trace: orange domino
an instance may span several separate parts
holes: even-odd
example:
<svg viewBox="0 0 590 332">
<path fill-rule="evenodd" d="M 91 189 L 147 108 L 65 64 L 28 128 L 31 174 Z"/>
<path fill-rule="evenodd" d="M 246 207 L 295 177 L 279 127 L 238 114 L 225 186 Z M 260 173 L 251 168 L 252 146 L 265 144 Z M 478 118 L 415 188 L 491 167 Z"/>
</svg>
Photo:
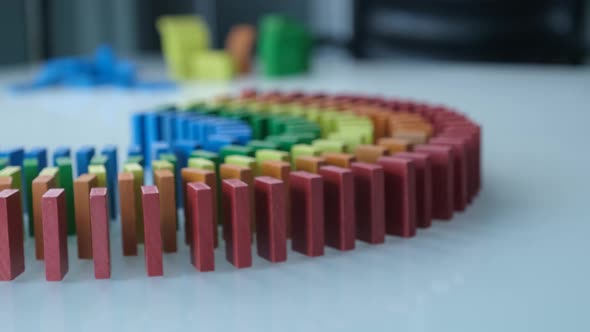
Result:
<svg viewBox="0 0 590 332">
<path fill-rule="evenodd" d="M 90 192 L 92 188 L 97 186 L 97 177 L 93 174 L 81 174 L 74 182 L 74 196 L 77 242 L 78 258 L 83 259 L 92 259 L 92 242 L 90 216 L 90 201 L 89 203 Z"/>
<path fill-rule="evenodd" d="M 377 141 L 377 145 L 381 146 L 387 149 L 388 153 L 392 155 L 399 152 L 404 152 L 412 150 L 412 145 L 411 141 L 406 139 L 400 138 L 389 137 L 385 137 L 381 138 Z"/>
<path fill-rule="evenodd" d="M 325 159 L 321 157 L 306 156 L 302 156 L 295 159 L 295 169 L 298 171 L 303 171 L 316 174 L 319 172 L 319 168 L 326 165 Z"/>
<path fill-rule="evenodd" d="M 42 175 L 44 176 L 39 176 L 32 181 L 33 200 L 34 233 L 35 241 L 35 255 L 37 260 L 44 260 L 43 228 L 42 198 L 45 193 L 52 188 L 55 187 L 55 177 L 50 175 Z"/>
<path fill-rule="evenodd" d="M 177 215 L 175 195 L 175 181 L 174 174 L 169 170 L 163 169 L 154 171 L 154 182 L 157 187 L 160 194 L 161 229 L 162 235 L 162 241 L 163 251 L 167 253 L 176 252 L 177 250 L 176 226 L 177 220 Z"/>
<path fill-rule="evenodd" d="M 0 176 L 0 191 L 6 189 L 10 189 L 12 188 L 13 178 L 9 176 Z"/>
<path fill-rule="evenodd" d="M 383 156 L 387 155 L 387 150 L 385 147 L 376 145 L 358 145 L 355 150 L 355 157 L 359 162 L 376 163 L 379 158 Z"/>
<path fill-rule="evenodd" d="M 321 155 L 325 160 L 326 165 L 330 165 L 345 168 L 350 168 L 352 163 L 356 161 L 355 155 L 346 153 L 326 152 Z"/>
<path fill-rule="evenodd" d="M 119 173 L 118 180 L 119 196 L 120 204 L 121 226 L 122 248 L 124 256 L 137 256 L 137 234 L 136 232 L 137 218 L 135 196 L 134 178 L 133 173 L 129 172 Z"/>
</svg>

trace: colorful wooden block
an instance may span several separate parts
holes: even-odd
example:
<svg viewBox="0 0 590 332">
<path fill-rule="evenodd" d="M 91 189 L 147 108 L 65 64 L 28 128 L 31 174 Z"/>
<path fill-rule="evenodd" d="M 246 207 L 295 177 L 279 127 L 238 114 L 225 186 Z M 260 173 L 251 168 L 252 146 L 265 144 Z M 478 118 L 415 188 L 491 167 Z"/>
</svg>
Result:
<svg viewBox="0 0 590 332">
<path fill-rule="evenodd" d="M 255 229 L 255 208 L 253 199 L 254 195 L 253 180 L 254 176 L 252 171 L 250 168 L 237 165 L 225 164 L 221 164 L 220 169 L 219 177 L 221 180 L 230 179 L 237 179 L 247 184 L 250 191 L 249 199 L 251 200 L 249 210 L 251 214 L 250 219 L 252 223 L 251 228 L 253 233 Z M 225 213 L 225 209 L 223 206 L 224 202 L 222 198 L 222 213 Z M 226 221 L 226 218 L 222 216 L 222 220 Z"/>
<path fill-rule="evenodd" d="M 176 252 L 177 250 L 176 226 L 177 222 L 175 194 L 175 181 L 174 174 L 169 170 L 156 170 L 154 173 L 154 182 L 157 187 L 160 194 L 161 229 L 163 250 L 165 253 Z"/>
<path fill-rule="evenodd" d="M 454 181 L 453 185 L 454 189 L 454 207 L 456 211 L 464 211 L 467 205 L 468 200 L 469 200 L 468 153 L 467 141 L 460 138 L 439 137 L 430 138 L 429 144 L 434 145 L 439 145 L 450 146 L 453 151 L 454 160 L 453 162 L 454 172 L 453 177 Z"/>
<path fill-rule="evenodd" d="M 345 149 L 345 145 L 343 142 L 334 140 L 319 139 L 312 141 L 312 145 L 318 150 L 322 153 L 327 152 L 343 153 Z"/>
<path fill-rule="evenodd" d="M 109 236 L 109 224 L 107 188 L 92 188 L 89 196 L 90 212 L 90 217 L 92 244 L 92 256 L 94 264 L 94 273 L 96 279 L 109 279 L 111 275 L 110 241 Z"/>
<path fill-rule="evenodd" d="M 43 225 L 42 229 L 43 235 L 43 247 L 46 277 L 46 281 L 62 281 L 68 271 L 67 228 L 66 196 L 64 189 L 49 189 L 42 197 L 42 213 Z"/>
<path fill-rule="evenodd" d="M 408 159 L 393 157 L 380 157 L 378 163 L 384 168 L 385 188 L 385 205 L 386 233 L 389 234 L 404 237 L 413 237 L 416 233 L 416 224 L 415 163 Z"/>
<path fill-rule="evenodd" d="M 74 201 L 73 174 L 73 169 L 70 157 L 59 157 L 54 161 L 58 168 L 58 174 L 60 187 L 65 190 L 66 198 L 66 204 L 68 227 L 68 235 L 76 234 L 75 211 Z"/>
<path fill-rule="evenodd" d="M 352 154 L 344 153 L 324 152 L 321 156 L 325 161 L 326 165 L 330 165 L 345 168 L 350 168 L 352 163 L 356 161 L 356 157 Z"/>
<path fill-rule="evenodd" d="M 225 49 L 231 56 L 233 60 L 237 73 L 242 74 L 250 72 L 255 38 L 256 38 L 256 30 L 252 25 L 240 24 L 232 27 L 228 34 L 225 43 Z"/>
<path fill-rule="evenodd" d="M 202 158 L 189 158 L 188 162 L 188 166 L 189 168 L 198 169 L 202 169 L 206 170 L 215 171 L 216 167 L 215 168 L 215 163 L 210 160 Z"/>
<path fill-rule="evenodd" d="M 355 150 L 355 157 L 359 162 L 376 163 L 379 158 L 387 155 L 387 150 L 385 147 L 374 145 L 358 145 Z"/>
<path fill-rule="evenodd" d="M 216 213 L 215 204 L 216 195 L 212 188 L 201 182 L 193 182 L 187 184 L 186 188 L 188 197 L 186 206 L 190 206 L 190 223 L 192 227 L 190 236 L 192 240 L 190 241 L 191 247 L 191 262 L 200 272 L 213 271 L 215 266 L 214 251 L 214 238 L 216 238 L 216 225 L 214 218 Z"/>
<path fill-rule="evenodd" d="M 288 162 L 290 158 L 288 153 L 283 151 L 267 149 L 261 149 L 257 151 L 256 150 L 255 156 L 257 162 L 257 166 L 258 172 L 260 172 L 260 168 L 263 162 L 270 160 L 281 161 Z"/>
<path fill-rule="evenodd" d="M 190 59 L 191 71 L 192 77 L 202 80 L 223 81 L 231 80 L 235 75 L 234 63 L 230 54 L 224 51 L 214 50 L 204 50 L 195 55 Z"/>
<path fill-rule="evenodd" d="M 258 173 L 257 168 L 257 163 L 255 158 L 245 156 L 237 155 L 230 155 L 225 158 L 225 164 L 237 165 L 240 166 L 248 168 L 252 171 L 253 175 Z"/>
<path fill-rule="evenodd" d="M 21 147 L 17 147 L 6 150 L 0 151 L 0 157 L 4 157 L 8 159 L 8 165 L 17 166 L 22 166 L 23 158 L 24 160 L 24 149 Z"/>
<path fill-rule="evenodd" d="M 74 190 L 75 216 L 77 239 L 78 258 L 83 259 L 92 259 L 92 239 L 91 230 L 90 207 L 90 201 L 89 201 L 91 189 L 97 186 L 97 179 L 95 175 L 91 174 L 83 174 L 74 181 Z"/>
<path fill-rule="evenodd" d="M 291 171 L 290 163 L 286 162 L 276 161 L 266 161 L 261 164 L 260 170 L 262 176 L 269 176 L 281 180 L 284 184 L 286 188 L 285 192 L 286 212 L 287 210 L 286 219 L 286 227 L 287 237 L 291 239 L 291 216 L 290 212 L 289 179 L 289 175 Z"/>
<path fill-rule="evenodd" d="M 59 178 L 59 169 L 56 167 L 44 167 L 39 174 L 39 176 L 50 176 L 55 178 L 55 187 L 60 187 Z"/>
<path fill-rule="evenodd" d="M 25 153 L 25 158 L 33 158 L 37 160 L 38 162 L 39 171 L 44 168 L 47 167 L 47 149 L 43 147 L 34 147 Z"/>
<path fill-rule="evenodd" d="M 13 178 L 9 176 L 0 176 L 0 190 L 8 189 L 12 189 L 13 187 Z"/>
<path fill-rule="evenodd" d="M 412 147 L 412 143 L 408 140 L 400 138 L 384 137 L 377 140 L 377 145 L 386 148 L 387 152 L 392 155 L 398 152 L 410 151 Z"/>
<path fill-rule="evenodd" d="M 237 179 L 228 179 L 222 181 L 223 202 L 225 211 L 224 216 L 224 237 L 226 240 L 226 259 L 237 268 L 245 268 L 252 266 L 251 245 L 251 212 L 250 210 L 252 198 L 250 196 L 251 191 L 246 183 Z"/>
<path fill-rule="evenodd" d="M 187 184 L 197 182 L 205 183 L 212 191 L 215 198 L 214 203 L 215 207 L 214 220 L 214 246 L 218 247 L 218 211 L 221 211 L 218 207 L 219 203 L 218 199 L 217 178 L 214 171 L 189 168 L 183 168 L 181 171 L 183 189 L 185 192 L 184 210 L 185 224 L 185 244 L 191 244 L 193 231 L 193 227 L 191 223 L 192 217 L 192 206 L 188 200 Z"/>
<path fill-rule="evenodd" d="M 356 220 L 356 238 L 362 241 L 372 244 L 379 244 L 384 242 L 385 238 L 385 196 L 384 173 L 383 169 L 380 165 L 358 162 L 353 162 L 350 167 L 354 177 L 355 204 Z"/>
<path fill-rule="evenodd" d="M 414 161 L 415 165 L 416 181 L 416 225 L 420 228 L 427 228 L 431 226 L 432 220 L 432 174 L 431 157 L 427 154 L 416 152 L 399 152 L 394 156 L 402 158 L 406 158 Z"/>
<path fill-rule="evenodd" d="M 141 186 L 142 196 L 143 217 L 144 229 L 144 249 L 147 275 L 151 277 L 156 276 L 163 276 L 162 239 L 160 225 L 161 214 L 160 209 L 160 195 L 156 186 Z"/>
<path fill-rule="evenodd" d="M 355 248 L 356 226 L 355 201 L 354 180 L 353 173 L 348 169 L 335 166 L 322 166 L 317 174 L 321 175 L 324 181 L 324 222 L 325 245 L 341 250 L 351 250 Z"/>
<path fill-rule="evenodd" d="M 137 223 L 138 223 L 135 185 L 134 174 L 130 172 L 126 172 L 118 174 L 118 185 L 119 191 L 121 227 L 122 249 L 124 256 L 137 256 Z"/>
<path fill-rule="evenodd" d="M 90 161 L 93 157 L 95 153 L 95 150 L 93 146 L 86 145 L 79 148 L 76 152 L 76 168 L 78 176 L 88 173 L 88 168 Z"/>
<path fill-rule="evenodd" d="M 112 219 L 116 219 L 117 215 L 117 197 L 116 193 L 118 192 L 117 187 L 118 162 L 117 153 L 117 147 L 114 145 L 107 145 L 101 150 L 101 154 L 107 157 L 107 161 L 105 166 L 107 169 L 107 187 L 109 192 L 108 199 L 109 197 L 110 217 Z"/>
<path fill-rule="evenodd" d="M 24 235 L 22 218 L 22 214 L 20 192 L 15 189 L 0 190 L 0 281 L 7 281 L 12 280 L 24 272 L 25 268 L 24 246 L 23 239 Z"/>
<path fill-rule="evenodd" d="M 52 165 L 56 167 L 58 166 L 57 161 L 57 159 L 62 158 L 70 158 L 71 154 L 70 148 L 66 146 L 59 146 L 54 150 L 52 158 Z"/>
<path fill-rule="evenodd" d="M 321 157 L 302 156 L 295 159 L 295 170 L 300 171 L 305 171 L 311 173 L 315 173 L 317 174 L 321 166 L 326 166 L 325 159 Z"/>
<path fill-rule="evenodd" d="M 432 178 L 432 219 L 450 220 L 453 216 L 454 204 L 454 169 L 453 152 L 451 146 L 435 145 L 419 145 L 414 147 L 414 151 L 427 154 L 431 157 L 431 162 L 432 170 L 431 174 Z"/>
<path fill-rule="evenodd" d="M 22 182 L 21 167 L 19 166 L 8 166 L 1 170 L 0 171 L 0 177 L 2 176 L 11 177 L 12 179 L 12 187 L 13 189 L 17 189 L 22 192 Z"/>
<path fill-rule="evenodd" d="M 40 175 L 35 179 L 34 179 L 32 184 L 33 196 L 33 213 L 34 223 L 35 251 L 35 256 L 37 260 L 44 260 L 43 227 L 43 212 L 42 197 L 47 191 L 56 186 L 55 176 L 47 175 Z"/>
<path fill-rule="evenodd" d="M 257 232 L 256 239 L 258 255 L 274 263 L 279 262 L 286 261 L 287 257 L 287 239 L 286 218 L 287 214 L 286 195 L 287 189 L 283 181 L 267 176 L 255 177 L 255 198 L 257 214 L 256 227 Z"/>
<path fill-rule="evenodd" d="M 289 184 L 291 203 L 290 211 L 292 224 L 291 238 L 292 250 L 296 251 L 308 256 L 320 256 L 324 254 L 324 200 L 323 181 L 321 176 L 303 171 L 290 172 L 289 180 Z"/>
<path fill-rule="evenodd" d="M 25 201 L 29 223 L 29 236 L 34 236 L 33 216 L 32 193 L 32 183 L 34 179 L 38 176 L 40 170 L 39 166 L 38 159 L 34 158 L 26 157 L 23 162 L 23 170 L 24 182 L 25 190 L 22 191 L 25 196 Z M 0 188 L 2 188 L 2 184 L 0 184 Z"/>
<path fill-rule="evenodd" d="M 144 238 L 143 217 L 142 199 L 141 192 L 141 187 L 144 183 L 144 172 L 142 167 L 138 164 L 125 164 L 124 167 L 124 172 L 128 172 L 133 174 L 134 186 L 135 197 L 134 198 L 136 209 L 136 235 L 137 243 L 143 243 Z"/>
<path fill-rule="evenodd" d="M 89 174 L 93 174 L 96 176 L 97 180 L 97 186 L 100 187 L 107 187 L 107 171 L 104 165 L 96 165 L 92 164 L 88 166 L 88 168 Z"/>
</svg>

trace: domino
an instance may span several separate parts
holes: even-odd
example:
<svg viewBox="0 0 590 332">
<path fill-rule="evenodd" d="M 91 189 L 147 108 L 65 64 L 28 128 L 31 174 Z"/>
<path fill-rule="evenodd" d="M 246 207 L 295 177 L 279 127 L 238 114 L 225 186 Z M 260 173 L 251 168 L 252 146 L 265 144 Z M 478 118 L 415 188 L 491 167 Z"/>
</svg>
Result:
<svg viewBox="0 0 590 332">
<path fill-rule="evenodd" d="M 382 157 L 387 155 L 387 150 L 385 147 L 374 145 L 360 145 L 356 147 L 354 155 L 359 162 L 377 163 L 378 159 Z"/>
<path fill-rule="evenodd" d="M 110 193 L 108 196 L 109 200 L 110 212 L 110 219 L 116 219 L 117 215 L 117 201 L 116 197 L 117 189 L 117 175 L 118 171 L 117 152 L 117 147 L 113 145 L 107 145 L 101 150 L 101 154 L 107 157 L 106 165 L 105 166 L 107 170 L 107 187 Z"/>
<path fill-rule="evenodd" d="M 380 244 L 385 242 L 385 195 L 384 174 L 383 167 L 375 164 L 357 162 L 353 162 L 350 168 L 354 176 L 355 207 L 356 217 L 356 238 L 362 241 L 372 244 Z"/>
<path fill-rule="evenodd" d="M 156 186 L 141 186 L 142 198 L 144 233 L 144 249 L 147 275 L 150 277 L 163 276 L 162 238 L 161 236 L 160 223 L 161 216 L 160 207 L 160 195 Z"/>
<path fill-rule="evenodd" d="M 92 240 L 91 229 L 90 206 L 90 202 L 89 200 L 92 188 L 97 187 L 97 177 L 93 174 L 81 174 L 74 182 L 74 188 L 75 216 L 77 240 L 78 259 L 92 259 Z"/>
<path fill-rule="evenodd" d="M 453 161 L 453 177 L 454 181 L 453 185 L 454 189 L 454 207 L 456 211 L 464 211 L 467 205 L 469 199 L 468 166 L 468 153 L 466 143 L 465 141 L 459 138 L 435 137 L 430 140 L 428 144 L 435 145 L 440 145 L 449 146 L 452 148 L 454 160 Z"/>
<path fill-rule="evenodd" d="M 415 162 L 416 186 L 416 226 L 420 228 L 427 228 L 431 226 L 432 222 L 432 174 L 431 157 L 427 154 L 416 152 L 400 152 L 395 154 L 395 157 L 406 158 Z"/>
<path fill-rule="evenodd" d="M 23 240 L 24 235 L 22 219 L 21 199 L 19 191 L 15 189 L 0 190 L 0 281 L 6 281 L 13 280 L 25 271 L 24 243 Z"/>
<path fill-rule="evenodd" d="M 188 203 L 185 207 L 189 206 L 191 211 L 189 218 L 192 226 L 190 235 L 191 239 L 190 243 L 191 251 L 191 262 L 197 270 L 204 272 L 215 270 L 214 248 L 214 238 L 216 238 L 216 224 L 214 220 L 215 213 L 214 202 L 216 196 L 212 188 L 204 183 L 198 182 L 193 182 L 186 185 Z"/>
<path fill-rule="evenodd" d="M 55 176 L 49 175 L 40 175 L 32 182 L 33 197 L 32 195 L 33 203 L 33 209 L 35 248 L 35 256 L 37 260 L 44 260 L 44 234 L 43 229 L 44 225 L 43 220 L 43 209 L 42 198 L 45 193 L 56 186 L 56 180 Z"/>
<path fill-rule="evenodd" d="M 137 256 L 137 230 L 136 230 L 139 219 L 137 214 L 136 193 L 134 174 L 130 172 L 123 172 L 118 175 L 119 201 L 121 224 L 121 229 L 122 251 L 124 256 Z"/>
<path fill-rule="evenodd" d="M 88 173 L 88 167 L 92 158 L 94 157 L 95 151 L 94 147 L 87 145 L 80 147 L 76 152 L 76 168 L 78 176 Z"/>
<path fill-rule="evenodd" d="M 334 166 L 322 166 L 318 174 L 324 179 L 324 223 L 325 245 L 341 250 L 351 250 L 355 248 L 356 226 L 354 179 L 351 170 Z"/>
<path fill-rule="evenodd" d="M 267 176 L 255 177 L 255 198 L 257 214 L 256 225 L 257 234 L 256 239 L 257 249 L 258 255 L 274 263 L 286 261 L 287 257 L 287 231 L 286 218 L 287 214 L 286 203 L 286 193 L 287 189 L 283 181 Z"/>
<path fill-rule="evenodd" d="M 154 170 L 154 182 L 160 194 L 161 226 L 163 251 L 166 253 L 177 252 L 176 226 L 177 220 L 176 212 L 175 191 L 175 183 L 174 174 L 169 170 Z"/>
<path fill-rule="evenodd" d="M 291 207 L 290 211 L 292 224 L 291 228 L 292 250 L 296 251 L 308 256 L 313 257 L 324 255 L 324 200 L 323 181 L 321 176 L 307 172 L 301 171 L 290 172 L 289 179 L 289 183 L 291 202 Z"/>
<path fill-rule="evenodd" d="M 217 179 L 214 171 L 188 168 L 184 168 L 181 170 L 182 182 L 182 186 L 185 193 L 184 195 L 185 199 L 184 204 L 185 230 L 185 243 L 190 245 L 192 240 L 193 228 L 191 221 L 193 220 L 192 215 L 192 206 L 188 200 L 187 186 L 189 183 L 200 182 L 206 184 L 210 189 L 216 199 L 214 203 L 215 207 L 215 211 L 219 211 L 218 205 L 219 203 L 217 189 Z M 218 223 L 217 219 L 218 213 L 213 213 L 214 229 L 214 246 L 218 247 L 218 232 L 217 227 Z"/>
<path fill-rule="evenodd" d="M 43 248 L 45 265 L 46 281 L 62 281 L 69 270 L 67 242 L 67 219 L 65 190 L 61 189 L 49 189 L 42 197 L 42 213 L 43 225 L 42 229 L 43 235 Z"/>
<path fill-rule="evenodd" d="M 57 167 L 58 166 L 57 161 L 59 158 L 70 158 L 71 155 L 70 148 L 66 146 L 60 146 L 55 149 L 53 154 L 52 161 L 53 166 Z"/>
<path fill-rule="evenodd" d="M 414 148 L 414 152 L 426 153 L 431 157 L 432 167 L 432 218 L 448 221 L 452 218 L 454 207 L 454 192 L 453 188 L 454 180 L 453 152 L 451 147 L 447 146 L 425 145 L 419 145 Z"/>
<path fill-rule="evenodd" d="M 298 171 L 303 171 L 317 174 L 322 166 L 326 165 L 325 159 L 321 157 L 302 156 L 295 159 L 295 165 L 294 169 Z"/>
<path fill-rule="evenodd" d="M 223 202 L 224 214 L 224 237 L 226 240 L 226 259 L 237 268 L 246 268 L 252 266 L 252 259 L 250 243 L 251 241 L 251 213 L 250 209 L 252 201 L 248 184 L 238 179 L 227 179 L 222 181 Z"/>
<path fill-rule="evenodd" d="M 351 168 L 352 163 L 356 162 L 356 158 L 353 154 L 343 153 L 326 152 L 321 155 L 325 160 L 326 165 L 330 165 L 345 168 Z"/>
<path fill-rule="evenodd" d="M 109 233 L 109 220 L 107 199 L 107 188 L 92 188 L 91 190 L 89 199 L 90 203 L 90 219 L 92 239 L 92 256 L 94 263 L 94 273 L 96 279 L 109 279 L 111 276 L 111 261 Z"/>
<path fill-rule="evenodd" d="M 144 238 L 143 215 L 141 187 L 144 183 L 144 175 L 143 168 L 139 164 L 133 163 L 135 164 L 126 164 L 124 167 L 124 172 L 130 172 L 133 176 L 133 184 L 135 195 L 134 199 L 135 203 L 136 227 L 136 238 L 138 243 L 143 243 Z"/>
<path fill-rule="evenodd" d="M 73 171 L 71 161 L 69 157 L 59 157 L 54 161 L 58 168 L 59 186 L 65 190 L 66 200 L 67 222 L 68 223 L 67 228 L 68 235 L 76 234 L 75 211 L 74 200 L 73 175 Z"/>
</svg>

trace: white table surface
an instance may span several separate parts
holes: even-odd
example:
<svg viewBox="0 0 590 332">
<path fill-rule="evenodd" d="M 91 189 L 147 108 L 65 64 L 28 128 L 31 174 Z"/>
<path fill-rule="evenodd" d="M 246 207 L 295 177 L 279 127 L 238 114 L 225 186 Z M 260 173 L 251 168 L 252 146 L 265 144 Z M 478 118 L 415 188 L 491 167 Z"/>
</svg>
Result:
<svg viewBox="0 0 590 332">
<path fill-rule="evenodd" d="M 112 280 L 94 280 L 92 262 L 76 259 L 74 238 L 69 238 L 70 270 L 63 282 L 49 283 L 44 280 L 43 262 L 34 261 L 33 240 L 26 239 L 26 272 L 15 281 L 0 283 L 0 331 L 443 331 L 590 331 L 590 242 L 588 125 L 590 121 L 590 68 L 382 61 L 359 63 L 336 57 L 324 57 L 316 61 L 312 74 L 275 81 L 252 76 L 229 84 L 194 84 L 175 91 L 159 92 L 123 91 L 115 88 L 85 89 L 52 89 L 24 95 L 6 93 L 6 84 L 30 77 L 31 70 L 0 69 L 0 147 L 20 145 L 28 147 L 116 143 L 120 148 L 120 158 L 130 140 L 128 114 L 164 103 L 184 101 L 253 86 L 262 89 L 350 92 L 408 97 L 455 106 L 480 123 L 484 131 L 484 188 L 467 212 L 456 215 L 451 223 L 437 223 L 410 239 L 387 237 L 385 245 L 373 246 L 358 242 L 356 251 L 342 252 L 327 248 L 324 257 L 309 258 L 290 251 L 287 263 L 273 265 L 254 255 L 253 268 L 238 270 L 225 261 L 223 250 L 216 250 L 216 272 L 199 274 L 190 264 L 187 246 L 181 245 L 178 253 L 164 255 L 164 278 L 149 278 L 145 275 L 143 250 L 138 257 L 122 257 L 118 224 L 111 224 Z M 163 71 L 159 62 L 146 62 L 143 77 L 161 77 Z"/>
</svg>

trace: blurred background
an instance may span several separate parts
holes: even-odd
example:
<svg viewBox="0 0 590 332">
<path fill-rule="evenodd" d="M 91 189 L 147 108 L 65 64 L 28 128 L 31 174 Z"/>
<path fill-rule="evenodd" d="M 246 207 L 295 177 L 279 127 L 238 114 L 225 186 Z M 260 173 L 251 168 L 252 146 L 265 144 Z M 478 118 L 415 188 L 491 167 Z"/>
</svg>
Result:
<svg viewBox="0 0 590 332">
<path fill-rule="evenodd" d="M 241 1 L 227 0 L 1 0 L 0 5 L 0 39 L 3 43 L 0 55 L 0 65 L 35 62 L 52 57 L 91 53 L 99 43 L 110 43 L 120 54 L 131 55 L 157 53 L 160 49 L 159 37 L 154 24 L 157 17 L 166 14 L 193 13 L 202 16 L 209 26 L 213 47 L 221 47 L 230 27 L 239 23 L 256 24 L 262 15 L 270 12 L 286 14 L 302 22 L 310 29 L 315 45 L 338 48 L 358 59 L 385 57 L 420 57 L 456 60 L 580 64 L 585 62 L 590 39 L 590 9 L 586 0 L 389 0 L 277 0 L 273 1 L 257 0 Z"/>
</svg>

